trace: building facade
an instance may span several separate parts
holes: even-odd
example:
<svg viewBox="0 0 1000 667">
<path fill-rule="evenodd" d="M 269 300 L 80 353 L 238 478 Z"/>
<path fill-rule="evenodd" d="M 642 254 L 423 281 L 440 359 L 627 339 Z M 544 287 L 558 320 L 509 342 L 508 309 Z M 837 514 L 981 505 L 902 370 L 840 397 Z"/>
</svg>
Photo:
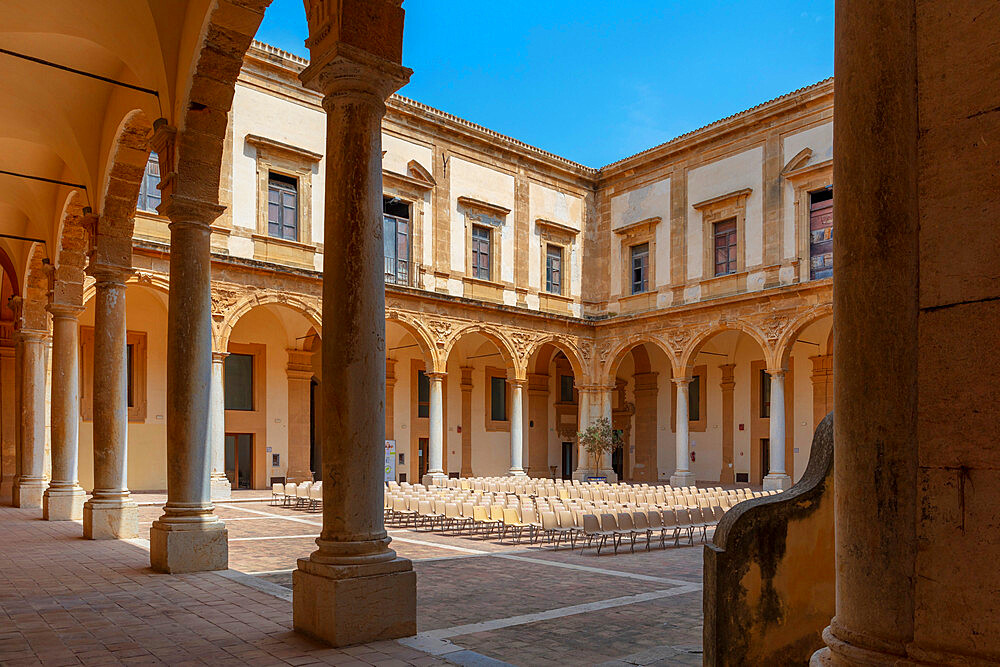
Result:
<svg viewBox="0 0 1000 667">
<path fill-rule="evenodd" d="M 612 476 L 634 481 L 715 482 L 787 487 L 804 472 L 814 428 L 832 407 L 832 79 L 760 105 L 598 170 L 586 167 L 416 102 L 394 95 L 382 124 L 386 350 L 386 440 L 391 443 L 396 479 L 412 481 L 451 475 Z M 225 142 L 220 200 L 227 208 L 212 227 L 213 411 L 213 491 L 223 497 L 230 488 L 266 488 L 274 479 L 301 480 L 320 476 L 322 415 L 319 404 L 326 120 L 319 95 L 302 87 L 298 77 L 308 61 L 255 42 L 239 75 Z M 132 243 L 133 274 L 126 282 L 128 406 L 128 486 L 134 490 L 166 487 L 166 356 L 169 220 L 159 215 L 158 157 L 152 153 L 143 178 Z M 87 278 L 80 324 L 80 482 L 87 490 L 94 486 L 92 425 L 95 288 Z M 592 462 L 576 443 L 576 433 L 603 415 L 622 433 L 624 445 L 607 460 Z M 4 480 L 15 465 L 5 447 Z"/>
</svg>

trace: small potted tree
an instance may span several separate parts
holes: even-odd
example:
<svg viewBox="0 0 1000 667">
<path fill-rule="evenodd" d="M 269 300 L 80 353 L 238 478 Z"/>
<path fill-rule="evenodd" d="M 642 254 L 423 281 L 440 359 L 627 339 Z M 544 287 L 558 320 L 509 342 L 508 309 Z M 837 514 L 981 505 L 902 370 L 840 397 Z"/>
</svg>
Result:
<svg viewBox="0 0 1000 667">
<path fill-rule="evenodd" d="M 609 419 L 602 417 L 589 426 L 586 430 L 577 434 L 578 441 L 582 444 L 584 449 L 587 453 L 593 477 L 598 477 L 600 470 L 600 464 L 604 456 L 621 447 L 622 443 L 620 435 L 612 426 Z"/>
</svg>

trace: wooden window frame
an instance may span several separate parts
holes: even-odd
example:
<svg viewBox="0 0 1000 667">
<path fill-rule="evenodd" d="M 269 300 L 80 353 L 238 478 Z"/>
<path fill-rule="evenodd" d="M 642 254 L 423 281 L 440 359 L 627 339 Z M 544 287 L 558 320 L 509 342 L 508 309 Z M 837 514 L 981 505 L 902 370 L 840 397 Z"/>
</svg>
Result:
<svg viewBox="0 0 1000 667">
<path fill-rule="evenodd" d="M 617 228 L 613 231 L 619 236 L 621 264 L 621 278 L 619 300 L 626 300 L 631 299 L 640 301 L 657 292 L 656 241 L 656 232 L 657 226 L 661 221 L 661 217 L 654 217 Z M 631 248 L 643 244 L 648 244 L 649 252 L 647 279 L 647 291 L 632 294 L 631 265 L 632 261 Z"/>
<path fill-rule="evenodd" d="M 566 249 L 562 246 L 554 243 L 545 243 L 544 286 L 544 290 L 547 294 L 560 296 L 564 294 L 564 288 L 563 277 L 565 273 L 565 262 L 564 258 Z M 550 272 L 549 261 L 553 251 L 558 252 L 558 268 L 554 271 L 558 271 L 558 280 L 553 283 L 550 279 Z M 556 285 L 556 289 L 552 289 L 552 285 Z"/>
<path fill-rule="evenodd" d="M 506 369 L 494 367 L 486 367 L 484 373 L 485 382 L 484 391 L 484 407 L 485 429 L 488 432 L 510 431 L 510 398 L 511 394 L 510 387 L 508 380 L 508 373 Z M 502 378 L 505 382 L 505 412 L 507 419 L 503 421 L 494 421 L 492 418 L 492 379 L 496 377 Z"/>
<path fill-rule="evenodd" d="M 383 231 L 386 218 L 392 218 L 396 225 L 396 234 L 398 238 L 398 225 L 400 220 L 405 220 L 408 228 L 406 244 L 408 256 L 406 262 L 407 266 L 406 279 L 402 282 L 398 280 L 398 254 L 395 260 L 396 264 L 394 268 L 392 281 L 388 280 L 389 271 L 384 271 L 386 278 L 386 284 L 409 286 L 416 286 L 414 251 L 414 234 L 415 224 L 414 220 L 415 202 L 403 197 L 393 195 L 383 194 Z M 386 199 L 396 199 L 408 207 L 408 217 L 404 219 L 384 212 Z M 385 262 L 384 245 L 383 241 L 383 263 Z M 398 253 L 398 239 L 395 245 Z"/>
<path fill-rule="evenodd" d="M 269 170 L 267 177 L 268 238 L 284 241 L 298 242 L 302 233 L 301 214 L 301 198 L 299 188 L 299 178 L 276 170 Z M 276 236 L 272 233 L 269 212 L 271 202 L 270 198 L 272 192 L 278 192 L 280 197 L 286 194 L 292 194 L 294 198 L 294 238 L 288 238 L 283 235 L 286 226 L 284 222 L 284 212 L 285 204 L 280 200 L 278 204 L 280 216 L 278 226 L 280 235 Z M 283 178 L 291 182 L 284 182 Z"/>
<path fill-rule="evenodd" d="M 502 240 L 502 229 L 507 224 L 511 210 L 505 207 L 464 196 L 457 197 L 459 212 L 464 216 L 465 226 L 465 280 L 500 288 L 503 283 L 502 276 L 503 257 Z M 473 273 L 472 250 L 472 234 L 474 226 L 482 226 L 490 231 L 490 279 L 477 278 Z"/>
<path fill-rule="evenodd" d="M 735 218 L 721 220 L 713 223 L 713 233 L 712 237 L 713 255 L 713 277 L 719 277 L 737 273 L 737 260 L 738 254 L 737 227 Z M 720 263 L 718 260 L 718 251 L 721 249 L 718 244 L 719 238 L 724 235 L 728 241 L 731 237 L 732 241 L 726 244 L 726 270 L 720 272 Z M 720 232 L 720 227 L 724 225 L 728 225 L 732 222 L 732 228 Z M 729 271 L 729 265 L 733 267 Z"/>
<path fill-rule="evenodd" d="M 423 286 L 423 276 L 426 268 L 423 264 L 424 238 L 431 239 L 431 232 L 424 224 L 429 222 L 429 217 L 425 220 L 424 209 L 430 210 L 431 198 L 435 183 L 431 175 L 414 159 L 408 163 L 407 174 L 399 174 L 383 168 L 383 197 L 395 198 L 407 203 L 410 209 L 410 286 L 419 287 Z"/>
<path fill-rule="evenodd" d="M 148 208 L 148 200 L 150 189 L 156 190 L 155 197 L 162 202 L 161 194 L 157 187 L 163 174 L 157 174 L 157 183 L 150 188 L 149 180 L 151 177 L 149 171 L 150 164 L 156 163 L 158 173 L 160 166 L 158 156 L 155 152 L 151 152 L 147 159 L 147 163 L 144 168 L 137 205 L 137 210 L 143 213 L 155 215 L 159 215 L 156 207 Z"/>
<path fill-rule="evenodd" d="M 832 278 L 832 265 L 830 268 L 831 276 L 815 276 L 812 264 L 814 243 L 812 237 L 813 197 L 818 193 L 830 192 L 830 197 L 825 201 L 829 201 L 830 216 L 832 217 L 835 206 L 835 194 L 833 193 L 832 186 L 828 188 L 821 188 L 817 190 L 809 190 L 807 199 L 809 212 L 807 227 L 809 253 L 806 259 L 809 280 L 820 280 Z M 833 231 L 831 218 L 831 241 Z M 831 250 L 831 262 L 832 260 L 832 248 Z"/>
<path fill-rule="evenodd" d="M 495 282 L 493 278 L 495 266 L 494 257 L 494 247 L 496 246 L 494 238 L 494 229 L 488 225 L 475 223 L 470 226 L 469 265 L 470 277 L 476 280 L 488 282 Z M 485 242 L 487 246 L 486 259 L 487 257 L 486 278 L 479 274 L 483 267 L 478 262 L 477 258 L 481 257 L 483 253 L 475 248 L 478 244 L 484 242 L 482 238 L 477 236 L 477 230 L 485 231 Z"/>
<path fill-rule="evenodd" d="M 792 187 L 794 206 L 794 217 L 796 252 L 798 264 L 799 282 L 810 281 L 809 259 L 810 255 L 810 196 L 812 192 L 834 186 L 832 160 L 827 160 L 820 163 L 791 170 L 782 175 Z M 820 280 L 831 280 L 828 278 Z"/>
<path fill-rule="evenodd" d="M 132 381 L 133 393 L 133 405 L 128 407 L 128 423 L 146 423 L 148 402 L 147 397 L 147 360 L 148 352 L 146 332 L 126 331 L 126 345 L 133 345 Z M 93 382 L 94 326 L 81 326 L 79 331 L 80 351 L 80 411 L 81 421 L 93 422 Z"/>
<path fill-rule="evenodd" d="M 648 243 L 644 242 L 639 244 L 631 245 L 629 249 L 628 271 L 629 283 L 628 291 L 630 296 L 644 294 L 650 292 L 650 283 L 649 278 L 651 261 L 650 258 L 650 248 Z M 635 277 L 636 267 L 637 252 L 640 248 L 643 249 L 642 255 L 646 258 L 642 268 L 642 276 L 637 284 Z M 639 289 L 636 288 L 638 284 Z"/>
<path fill-rule="evenodd" d="M 700 386 L 699 407 L 699 419 L 695 421 L 689 421 L 689 432 L 703 432 L 707 431 L 707 422 L 708 369 L 707 365 L 699 365 L 694 367 L 690 377 L 699 377 Z M 672 432 L 676 432 L 677 415 L 677 404 L 676 400 L 677 390 L 677 384 L 671 381 L 671 428 Z"/>
<path fill-rule="evenodd" d="M 702 238 L 703 252 L 701 280 L 726 277 L 740 274 L 746 272 L 746 244 L 745 237 L 747 200 L 752 192 L 751 187 L 739 190 L 696 203 L 691 206 L 702 214 Z M 715 275 L 715 224 L 735 218 L 736 228 L 736 269 L 734 273 Z"/>
</svg>

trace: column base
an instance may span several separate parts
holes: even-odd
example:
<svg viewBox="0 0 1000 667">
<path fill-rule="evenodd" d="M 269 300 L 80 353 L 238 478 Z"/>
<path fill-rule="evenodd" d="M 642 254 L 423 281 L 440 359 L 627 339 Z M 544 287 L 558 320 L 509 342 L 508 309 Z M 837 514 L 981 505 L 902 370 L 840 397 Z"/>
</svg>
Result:
<svg viewBox="0 0 1000 667">
<path fill-rule="evenodd" d="M 83 534 L 86 539 L 131 539 L 139 537 L 138 518 L 138 507 L 131 499 L 120 502 L 104 502 L 91 499 L 83 504 Z"/>
<path fill-rule="evenodd" d="M 416 635 L 416 575 L 409 560 L 402 558 L 371 565 L 337 566 L 322 564 L 305 558 L 298 560 L 298 568 L 293 574 L 293 622 L 295 630 L 336 647 L 341 647 L 381 640 L 389 640 Z"/>
<path fill-rule="evenodd" d="M 86 497 L 84 490 L 78 486 L 59 489 L 54 489 L 50 486 L 43 495 L 42 514 L 44 520 L 53 521 L 82 520 L 83 516 L 83 508 Z"/>
<path fill-rule="evenodd" d="M 229 500 L 232 496 L 232 484 L 228 478 L 224 475 L 218 477 L 213 475 L 210 480 L 211 488 L 211 500 Z"/>
<path fill-rule="evenodd" d="M 14 485 L 13 494 L 13 506 L 20 508 L 31 509 L 37 509 L 42 507 L 42 503 L 43 495 L 47 487 L 47 483 L 43 480 L 21 480 Z"/>
<path fill-rule="evenodd" d="M 527 473 L 522 469 L 511 469 L 507 471 L 507 476 L 518 477 L 527 477 Z"/>
<path fill-rule="evenodd" d="M 171 574 L 223 570 L 228 569 L 228 531 L 221 520 L 191 525 L 169 523 L 158 519 L 150 527 L 150 565 L 156 571 Z"/>
<path fill-rule="evenodd" d="M 424 486 L 428 486 L 432 485 L 437 486 L 446 486 L 448 477 L 445 473 L 426 473 L 422 478 L 421 482 Z"/>
<path fill-rule="evenodd" d="M 695 475 L 691 472 L 686 471 L 682 472 L 676 472 L 670 476 L 669 482 L 671 487 L 680 487 L 695 486 L 696 484 Z"/>
<path fill-rule="evenodd" d="M 612 469 L 601 469 L 596 472 L 588 469 L 578 469 L 573 472 L 572 478 L 581 481 L 586 481 L 590 478 L 595 477 L 604 477 L 610 483 L 616 483 L 618 479 L 617 473 Z"/>
<path fill-rule="evenodd" d="M 792 487 L 792 481 L 789 475 L 782 473 L 780 474 L 768 474 L 763 479 L 763 490 L 786 490 Z"/>
</svg>

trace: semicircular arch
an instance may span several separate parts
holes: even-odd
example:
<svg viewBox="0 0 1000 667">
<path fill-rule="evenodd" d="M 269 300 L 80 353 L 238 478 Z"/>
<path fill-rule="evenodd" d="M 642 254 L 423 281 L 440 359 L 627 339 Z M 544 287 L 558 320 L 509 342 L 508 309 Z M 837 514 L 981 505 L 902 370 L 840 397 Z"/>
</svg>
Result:
<svg viewBox="0 0 1000 667">
<path fill-rule="evenodd" d="M 477 333 L 495 344 L 504 360 L 506 368 L 513 369 L 516 378 L 526 378 L 526 371 L 519 362 L 512 343 L 507 338 L 502 331 L 489 325 L 476 323 L 466 326 L 456 331 L 447 341 L 442 352 L 442 362 L 446 364 L 456 344 L 465 337 Z"/>
<path fill-rule="evenodd" d="M 223 313 L 215 332 L 216 351 L 223 351 L 227 350 L 232 331 L 241 318 L 255 308 L 270 305 L 285 307 L 303 315 L 310 325 L 322 337 L 321 308 L 318 300 L 301 295 L 269 292 L 261 293 L 255 292 L 240 299 Z"/>
<path fill-rule="evenodd" d="M 786 367 L 789 361 L 793 345 L 803 331 L 810 326 L 820 320 L 833 315 L 832 303 L 825 303 L 814 307 L 796 317 L 781 333 L 775 346 L 776 352 L 776 359 L 782 367 Z"/>
<path fill-rule="evenodd" d="M 764 357 L 767 368 L 773 368 L 774 357 L 772 346 L 768 345 L 766 336 L 754 325 L 744 320 L 733 320 L 719 323 L 695 334 L 679 357 L 676 369 L 678 377 L 690 377 L 693 370 L 693 362 L 695 358 L 708 341 L 718 334 L 727 331 L 736 331 L 744 333 L 752 339 L 760 348 Z"/>
<path fill-rule="evenodd" d="M 569 362 L 574 375 L 576 379 L 577 384 L 584 384 L 588 383 L 588 375 L 583 364 L 580 353 L 576 346 L 568 342 L 562 337 L 555 334 L 550 334 L 539 339 L 533 343 L 525 356 L 526 362 L 529 368 L 531 361 L 545 345 L 550 345 L 564 354 Z"/>
<path fill-rule="evenodd" d="M 649 344 L 661 351 L 666 357 L 673 372 L 677 361 L 674 352 L 662 341 L 655 336 L 636 334 L 625 339 L 618 344 L 608 356 L 604 366 L 602 376 L 606 385 L 613 384 L 619 367 L 627 354 L 640 345 Z"/>
<path fill-rule="evenodd" d="M 414 338 L 421 351 L 426 368 L 434 372 L 444 372 L 443 364 L 435 353 L 435 348 L 432 342 L 432 337 L 419 321 L 397 312 L 387 310 L 386 315 L 387 323 L 391 321 L 402 328 Z"/>
</svg>

